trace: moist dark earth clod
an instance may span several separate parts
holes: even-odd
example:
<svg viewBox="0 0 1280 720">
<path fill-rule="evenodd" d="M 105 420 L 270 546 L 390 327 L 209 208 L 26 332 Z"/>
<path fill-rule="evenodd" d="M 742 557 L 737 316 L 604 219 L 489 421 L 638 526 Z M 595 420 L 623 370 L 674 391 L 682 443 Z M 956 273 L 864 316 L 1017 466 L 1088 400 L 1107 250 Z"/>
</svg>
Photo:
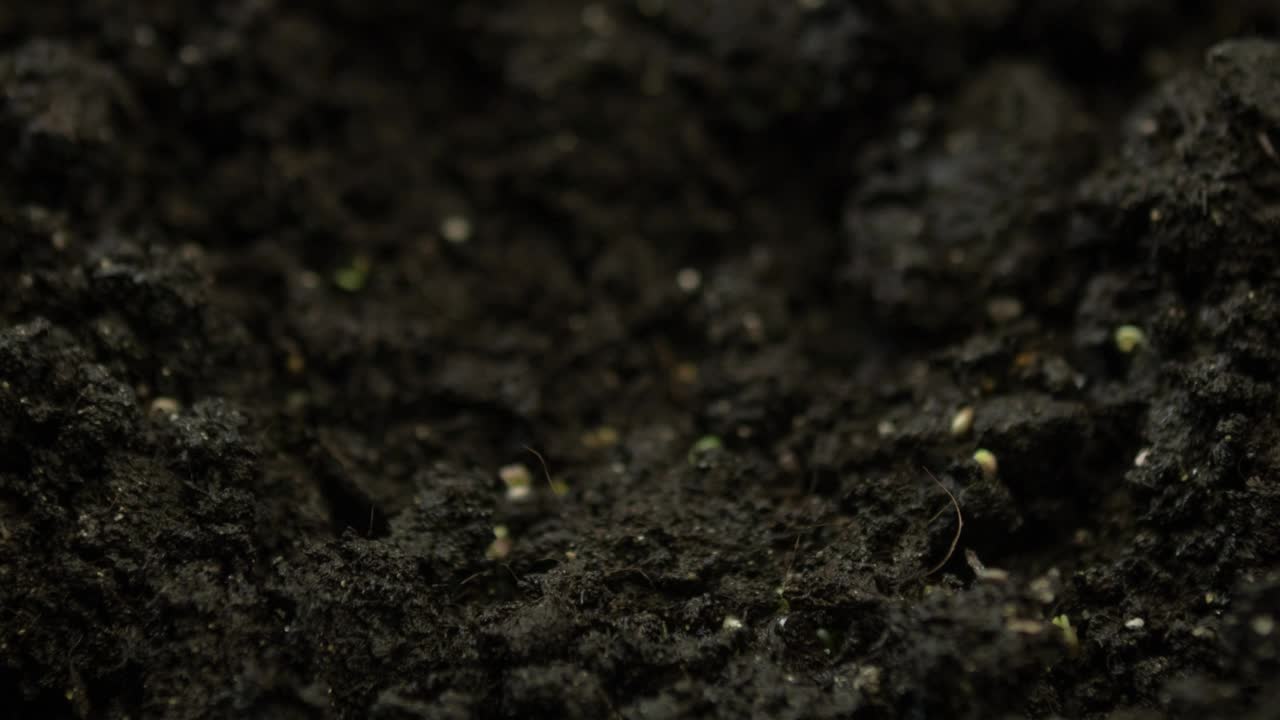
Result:
<svg viewBox="0 0 1280 720">
<path fill-rule="evenodd" d="M 1108 718 L 1274 719 L 1280 711 L 1280 458 L 1280 11 L 1274 3 L 752 0 L 230 1 L 88 0 L 0 5 L 0 716 L 19 718 Z"/>
</svg>

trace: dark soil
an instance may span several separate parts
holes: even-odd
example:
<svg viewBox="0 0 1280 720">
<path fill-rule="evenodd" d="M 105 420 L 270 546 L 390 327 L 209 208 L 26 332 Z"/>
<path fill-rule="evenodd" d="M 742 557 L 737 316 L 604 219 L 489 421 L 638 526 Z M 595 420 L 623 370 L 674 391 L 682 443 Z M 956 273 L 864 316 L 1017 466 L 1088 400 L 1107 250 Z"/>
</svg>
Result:
<svg viewBox="0 0 1280 720">
<path fill-rule="evenodd" d="M 1280 718 L 1280 59 L 1280 7 L 1273 2 L 912 0 L 302 1 L 57 0 L 0 5 L 0 716 L 18 718 L 1181 718 Z M 972 459 L 979 447 L 995 456 L 994 473 Z"/>
</svg>

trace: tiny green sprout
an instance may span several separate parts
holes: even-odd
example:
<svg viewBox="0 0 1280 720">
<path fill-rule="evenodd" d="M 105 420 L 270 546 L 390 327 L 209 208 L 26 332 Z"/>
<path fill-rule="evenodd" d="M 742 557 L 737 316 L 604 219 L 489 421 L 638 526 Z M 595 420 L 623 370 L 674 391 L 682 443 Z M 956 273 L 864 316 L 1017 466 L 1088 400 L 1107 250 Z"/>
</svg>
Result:
<svg viewBox="0 0 1280 720">
<path fill-rule="evenodd" d="M 712 435 L 708 435 L 699 439 L 693 447 L 695 452 L 702 453 L 721 448 L 723 445 L 722 441 L 718 436 Z"/>
<path fill-rule="evenodd" d="M 1122 354 L 1130 354 L 1145 344 L 1147 339 L 1145 334 L 1142 329 L 1134 325 L 1122 325 L 1114 331 L 1113 339 L 1116 347 Z"/>
<path fill-rule="evenodd" d="M 528 499 L 532 492 L 532 475 L 525 465 L 516 463 L 502 467 L 499 471 L 499 476 L 507 490 L 506 494 L 508 499 L 517 502 Z"/>
<path fill-rule="evenodd" d="M 510 554 L 513 542 L 508 527 L 504 525 L 498 525 L 493 528 L 494 539 L 486 552 L 486 558 L 490 560 L 503 560 Z"/>
<path fill-rule="evenodd" d="M 1062 631 L 1064 640 L 1069 649 L 1074 652 L 1079 648 L 1079 640 L 1078 633 L 1072 625 L 1067 615 L 1063 614 L 1057 616 L 1052 619 L 1052 623 Z"/>
<path fill-rule="evenodd" d="M 350 265 L 336 270 L 333 276 L 333 281 L 337 287 L 347 292 L 358 292 L 366 286 L 371 267 L 371 263 L 367 257 L 357 256 L 352 261 Z"/>
<path fill-rule="evenodd" d="M 723 448 L 723 442 L 720 437 L 713 435 L 706 435 L 697 440 L 689 451 L 689 460 L 691 463 L 695 462 L 698 456 Z"/>
<path fill-rule="evenodd" d="M 998 471 L 998 462 L 996 456 L 989 450 L 980 448 L 972 455 L 973 459 L 981 469 L 985 478 L 990 479 L 994 478 Z"/>
</svg>

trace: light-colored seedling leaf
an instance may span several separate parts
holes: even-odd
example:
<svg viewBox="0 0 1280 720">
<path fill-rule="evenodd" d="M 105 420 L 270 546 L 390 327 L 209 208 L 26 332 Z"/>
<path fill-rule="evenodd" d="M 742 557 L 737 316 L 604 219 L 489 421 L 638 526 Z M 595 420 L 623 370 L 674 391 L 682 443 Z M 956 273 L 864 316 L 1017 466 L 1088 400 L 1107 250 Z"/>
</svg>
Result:
<svg viewBox="0 0 1280 720">
<path fill-rule="evenodd" d="M 366 286 L 371 268 L 371 262 L 365 256 L 356 256 L 348 266 L 340 268 L 334 272 L 333 281 L 338 288 L 347 292 L 358 292 Z"/>
<path fill-rule="evenodd" d="M 723 447 L 723 442 L 718 436 L 712 435 L 708 435 L 699 439 L 695 444 L 693 448 L 695 452 L 702 453 L 721 448 Z"/>
<path fill-rule="evenodd" d="M 953 436 L 958 438 L 966 436 L 972 428 L 975 415 L 974 409 L 970 406 L 964 406 L 955 413 L 951 421 L 950 431 Z"/>
<path fill-rule="evenodd" d="M 507 488 L 506 497 L 513 501 L 522 501 L 528 499 L 532 492 L 532 477 L 528 468 L 522 464 L 516 463 L 499 468 L 499 477 Z"/>
<path fill-rule="evenodd" d="M 973 460 L 981 469 L 985 478 L 990 479 L 994 478 L 998 472 L 998 462 L 996 456 L 991 451 L 984 449 L 978 449 L 973 455 Z"/>
<path fill-rule="evenodd" d="M 1142 329 L 1134 325 L 1122 325 L 1115 330 L 1113 338 L 1115 346 L 1121 353 L 1130 354 L 1147 343 L 1146 335 Z"/>
<path fill-rule="evenodd" d="M 1072 625 L 1067 615 L 1063 614 L 1057 616 L 1052 619 L 1052 623 L 1062 631 L 1064 641 L 1073 654 L 1079 649 L 1079 639 L 1077 631 Z"/>
<path fill-rule="evenodd" d="M 695 462 L 698 456 L 723 448 L 723 442 L 720 437 L 713 435 L 706 435 L 697 440 L 689 451 L 689 460 L 691 463 Z"/>
<path fill-rule="evenodd" d="M 486 558 L 490 560 L 503 560 L 510 554 L 512 547 L 513 541 L 510 535 L 508 527 L 504 525 L 498 525 L 493 528 L 494 539 L 486 552 Z"/>
</svg>

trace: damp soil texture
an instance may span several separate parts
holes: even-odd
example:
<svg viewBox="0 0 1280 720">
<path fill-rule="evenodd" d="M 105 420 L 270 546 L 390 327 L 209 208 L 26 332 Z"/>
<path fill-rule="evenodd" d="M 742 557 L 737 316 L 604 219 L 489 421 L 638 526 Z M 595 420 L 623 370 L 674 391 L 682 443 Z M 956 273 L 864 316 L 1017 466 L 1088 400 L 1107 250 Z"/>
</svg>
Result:
<svg viewBox="0 0 1280 720">
<path fill-rule="evenodd" d="M 768 0 L 327 0 L 84 0 L 0 4 L 0 716 L 7 718 L 909 718 L 1273 719 L 1280 716 L 1280 115 L 1280 5 L 1254 1 Z"/>
</svg>

